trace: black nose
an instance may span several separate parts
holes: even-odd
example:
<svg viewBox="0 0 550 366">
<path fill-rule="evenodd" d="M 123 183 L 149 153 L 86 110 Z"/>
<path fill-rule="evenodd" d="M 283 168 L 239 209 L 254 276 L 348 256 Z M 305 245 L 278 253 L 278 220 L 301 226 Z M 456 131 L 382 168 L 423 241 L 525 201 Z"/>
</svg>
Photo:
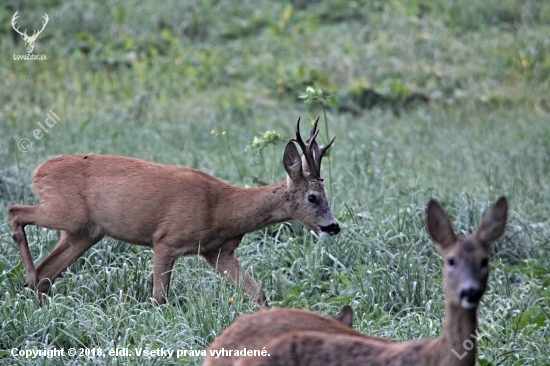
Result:
<svg viewBox="0 0 550 366">
<path fill-rule="evenodd" d="M 335 235 L 339 233 L 340 229 L 339 225 L 336 223 L 331 224 L 326 226 L 321 226 L 321 231 L 327 233 L 331 235 Z"/>
<path fill-rule="evenodd" d="M 483 294 L 483 292 L 480 287 L 474 286 L 473 286 L 462 289 L 460 293 L 460 297 L 461 299 L 465 299 L 470 303 L 475 303 L 479 302 Z"/>
</svg>

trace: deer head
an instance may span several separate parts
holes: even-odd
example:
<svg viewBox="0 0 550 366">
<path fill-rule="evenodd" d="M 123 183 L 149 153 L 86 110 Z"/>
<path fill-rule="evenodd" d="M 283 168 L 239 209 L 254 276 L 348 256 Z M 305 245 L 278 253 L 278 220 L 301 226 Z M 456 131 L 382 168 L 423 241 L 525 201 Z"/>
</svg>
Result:
<svg viewBox="0 0 550 366">
<path fill-rule="evenodd" d="M 49 19 L 47 14 L 45 13 L 44 17 L 45 21 L 43 24 L 42 29 L 38 30 L 34 30 L 32 36 L 28 36 L 26 33 L 26 30 L 22 33 L 16 25 L 16 21 L 19 16 L 18 11 L 13 15 L 11 23 L 14 30 L 19 34 L 20 34 L 24 41 L 27 53 L 32 53 L 37 38 L 41 33 L 44 29 L 47 24 Z"/>
<path fill-rule="evenodd" d="M 324 189 L 323 181 L 320 176 L 321 166 L 321 160 L 324 154 L 334 141 L 334 136 L 326 146 L 319 147 L 316 138 L 319 132 L 317 128 L 318 118 L 317 118 L 311 131 L 309 139 L 304 143 L 299 130 L 300 118 L 298 118 L 296 126 L 296 137 L 289 140 L 284 153 L 283 162 L 288 175 L 287 182 L 289 189 L 287 201 L 293 206 L 289 211 L 293 213 L 293 217 L 312 230 L 328 235 L 336 235 L 340 230 L 339 226 L 331 211 Z M 295 143 L 299 145 L 302 151 L 302 156 L 298 152 Z M 305 206 L 299 203 L 306 202 Z"/>
<path fill-rule="evenodd" d="M 495 241 L 504 233 L 507 217 L 507 200 L 503 195 L 495 203 L 482 220 L 474 233 L 466 236 L 460 236 L 456 234 L 449 218 L 440 203 L 433 198 L 429 203 L 427 209 L 427 225 L 429 234 L 437 245 L 437 249 L 444 259 L 444 279 L 443 283 L 447 301 L 450 305 L 467 309 L 476 309 L 482 296 L 486 289 L 489 271 L 488 261 L 490 246 Z"/>
</svg>

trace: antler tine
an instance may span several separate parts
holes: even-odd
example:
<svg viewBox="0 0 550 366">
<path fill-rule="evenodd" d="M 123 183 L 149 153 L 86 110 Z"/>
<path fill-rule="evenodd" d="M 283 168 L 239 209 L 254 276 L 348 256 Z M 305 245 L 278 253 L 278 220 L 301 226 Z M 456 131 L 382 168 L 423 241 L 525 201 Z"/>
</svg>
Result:
<svg viewBox="0 0 550 366">
<path fill-rule="evenodd" d="M 12 28 L 19 34 L 23 36 L 24 35 L 26 35 L 26 29 L 24 33 L 23 34 L 20 30 L 19 32 L 19 26 L 16 27 L 16 20 L 19 18 L 18 11 L 16 11 L 12 18 L 11 25 L 12 23 Z"/>
<path fill-rule="evenodd" d="M 310 136 L 308 140 L 307 139 L 308 144 L 310 141 L 315 141 L 315 139 L 318 133 L 317 125 L 320 117 L 318 116 L 314 122 L 314 124 L 310 133 Z"/>
<path fill-rule="evenodd" d="M 320 148 L 319 148 L 317 144 L 316 143 L 315 162 L 316 164 L 319 171 L 320 171 L 321 163 L 322 158 L 324 154 L 333 143 L 335 139 L 335 135 L 328 143 Z"/>
<path fill-rule="evenodd" d="M 318 120 L 319 122 L 320 117 L 318 116 L 315 121 L 311 132 L 310 137 L 307 141 L 310 149 L 313 153 L 314 160 L 315 166 L 317 171 L 320 172 L 321 168 L 321 161 L 323 156 L 326 151 L 331 146 L 335 139 L 335 136 L 324 146 L 320 147 L 316 140 L 316 138 L 319 132 L 317 128 Z M 320 175 L 317 177 L 320 178 Z"/>
<path fill-rule="evenodd" d="M 43 26 L 41 30 L 34 30 L 33 35 L 34 37 L 36 32 L 36 36 L 38 36 L 45 28 L 49 20 L 49 18 L 47 14 L 45 13 L 43 17 L 45 20 L 45 22 L 43 22 Z"/>
<path fill-rule="evenodd" d="M 11 25 L 15 27 L 16 20 L 18 19 L 19 15 L 18 16 L 18 11 L 16 11 L 13 16 L 12 19 L 11 23 L 13 24 Z"/>
<path fill-rule="evenodd" d="M 45 13 L 43 17 L 45 21 L 44 23 L 43 21 L 43 26 L 41 31 L 39 32 L 42 32 L 45 27 L 48 23 L 49 19 L 48 15 Z"/>
<path fill-rule="evenodd" d="M 308 165 L 309 171 L 312 178 L 320 179 L 321 161 L 324 154 L 333 143 L 335 139 L 335 136 L 324 146 L 320 147 L 316 140 L 319 133 L 317 126 L 320 117 L 317 117 L 311 130 L 310 135 L 305 144 L 300 134 L 299 125 L 302 118 L 298 118 L 296 126 L 296 138 L 290 140 L 297 142 L 303 151 L 303 155 Z"/>
<path fill-rule="evenodd" d="M 304 142 L 301 136 L 299 127 L 301 119 L 302 118 L 298 118 L 296 125 L 296 138 L 290 140 L 297 142 L 302 150 L 303 155 L 308 165 L 309 171 L 311 176 L 315 178 L 320 178 L 320 173 L 315 162 L 314 155 L 312 151 L 312 145 L 311 141 L 315 141 L 318 131 L 314 133 L 315 127 L 312 131 L 310 138 L 307 141 L 307 143 Z"/>
<path fill-rule="evenodd" d="M 319 117 L 317 117 L 310 133 L 310 136 L 306 142 L 310 147 L 314 154 L 316 155 L 316 154 L 318 150 L 318 144 L 316 141 L 316 139 L 319 133 L 319 129 L 318 131 L 317 126 L 319 119 Z"/>
<path fill-rule="evenodd" d="M 304 145 L 303 141 L 301 138 L 299 130 L 300 120 L 301 122 L 301 117 L 298 117 L 298 119 L 296 123 L 295 131 L 296 137 L 294 138 L 292 138 L 289 140 L 297 142 L 302 148 Z"/>
</svg>

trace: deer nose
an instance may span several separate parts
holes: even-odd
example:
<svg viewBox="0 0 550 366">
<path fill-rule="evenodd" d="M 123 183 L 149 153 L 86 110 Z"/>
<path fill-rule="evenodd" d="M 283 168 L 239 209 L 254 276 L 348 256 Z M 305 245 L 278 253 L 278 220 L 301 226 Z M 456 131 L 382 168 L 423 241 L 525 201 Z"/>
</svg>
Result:
<svg viewBox="0 0 550 366">
<path fill-rule="evenodd" d="M 326 226 L 320 226 L 321 231 L 330 235 L 335 235 L 339 233 L 340 229 L 339 225 L 336 223 L 331 224 Z"/>
<path fill-rule="evenodd" d="M 483 292 L 480 286 L 475 285 L 471 285 L 464 288 L 460 291 L 461 304 L 463 308 L 472 308 L 476 306 L 479 302 L 483 294 Z"/>
</svg>

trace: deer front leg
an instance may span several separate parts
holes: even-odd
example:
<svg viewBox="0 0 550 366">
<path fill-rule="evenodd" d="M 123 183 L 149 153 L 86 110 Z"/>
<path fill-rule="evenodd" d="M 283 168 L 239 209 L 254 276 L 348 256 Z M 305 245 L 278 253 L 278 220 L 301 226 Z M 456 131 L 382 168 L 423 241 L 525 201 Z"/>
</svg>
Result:
<svg viewBox="0 0 550 366">
<path fill-rule="evenodd" d="M 166 296 L 168 295 L 172 271 L 176 258 L 170 250 L 170 248 L 159 243 L 154 244 L 153 273 L 153 297 L 158 306 L 164 304 Z"/>
<path fill-rule="evenodd" d="M 256 298 L 258 304 L 263 307 L 268 308 L 269 305 L 264 292 L 258 282 L 248 273 L 243 270 L 239 262 L 235 256 L 234 251 L 240 242 L 241 238 L 238 238 L 224 243 L 221 247 L 202 254 L 209 265 L 216 269 L 223 275 L 228 277 L 231 282 L 237 286 L 242 286 L 244 291 L 253 298 Z"/>
</svg>

